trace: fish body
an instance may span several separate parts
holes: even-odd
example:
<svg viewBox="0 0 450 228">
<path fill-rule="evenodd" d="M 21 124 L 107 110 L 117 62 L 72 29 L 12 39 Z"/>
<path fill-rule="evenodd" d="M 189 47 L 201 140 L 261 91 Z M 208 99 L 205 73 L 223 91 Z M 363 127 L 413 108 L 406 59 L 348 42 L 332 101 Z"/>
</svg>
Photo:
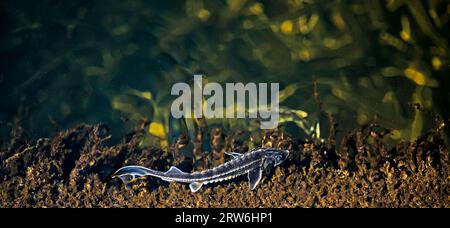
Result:
<svg viewBox="0 0 450 228">
<path fill-rule="evenodd" d="M 244 154 L 229 152 L 231 153 L 226 153 L 234 158 L 233 159 L 225 163 L 214 168 L 199 172 L 186 173 L 173 166 L 166 172 L 157 171 L 141 166 L 126 166 L 121 168 L 114 173 L 112 177 L 119 177 L 125 182 L 131 178 L 132 179 L 143 176 L 153 176 L 169 182 L 176 181 L 174 182 L 188 183 L 192 192 L 197 192 L 204 184 L 219 182 L 232 179 L 242 175 L 248 174 L 250 189 L 255 189 L 261 179 L 264 170 L 271 166 L 276 166 L 282 163 L 289 155 L 289 151 L 270 148 L 259 148 Z"/>
</svg>

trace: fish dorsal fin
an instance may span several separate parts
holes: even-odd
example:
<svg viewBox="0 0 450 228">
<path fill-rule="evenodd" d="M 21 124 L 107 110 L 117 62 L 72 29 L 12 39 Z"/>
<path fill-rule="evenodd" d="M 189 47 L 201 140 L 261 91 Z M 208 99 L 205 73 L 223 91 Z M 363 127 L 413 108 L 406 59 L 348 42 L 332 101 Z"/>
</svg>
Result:
<svg viewBox="0 0 450 228">
<path fill-rule="evenodd" d="M 193 182 L 189 184 L 189 185 L 191 192 L 195 192 L 197 191 L 202 187 L 203 183 L 199 182 Z"/>
<path fill-rule="evenodd" d="M 225 152 L 225 154 L 226 154 L 233 157 L 234 158 L 236 158 L 242 156 L 243 154 L 235 152 Z"/>
<path fill-rule="evenodd" d="M 185 173 L 176 167 L 174 166 L 173 166 L 166 172 L 164 173 L 167 175 L 174 175 L 185 174 Z"/>
<path fill-rule="evenodd" d="M 261 180 L 263 171 L 261 167 L 257 167 L 249 171 L 248 176 L 250 189 L 252 190 L 256 188 L 256 187 L 260 181 Z"/>
</svg>

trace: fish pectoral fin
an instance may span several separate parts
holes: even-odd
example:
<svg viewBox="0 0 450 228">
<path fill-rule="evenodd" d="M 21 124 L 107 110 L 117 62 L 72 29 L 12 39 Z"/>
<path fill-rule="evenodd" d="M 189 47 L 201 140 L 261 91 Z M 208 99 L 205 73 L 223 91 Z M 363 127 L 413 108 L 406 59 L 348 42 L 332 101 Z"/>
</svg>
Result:
<svg viewBox="0 0 450 228">
<path fill-rule="evenodd" d="M 203 183 L 199 182 L 193 182 L 189 184 L 189 185 L 191 192 L 196 192 L 202 187 Z"/>
<path fill-rule="evenodd" d="M 255 189 L 257 185 L 258 185 L 262 177 L 263 169 L 259 167 L 254 169 L 253 169 L 248 173 L 249 185 L 251 190 Z"/>
<path fill-rule="evenodd" d="M 262 164 L 263 169 L 267 170 L 268 169 L 271 167 L 273 167 L 275 160 L 274 158 L 265 158 Z"/>
<path fill-rule="evenodd" d="M 174 166 L 172 166 L 169 170 L 164 173 L 167 175 L 174 175 L 185 174 L 185 173 L 176 167 Z"/>
<path fill-rule="evenodd" d="M 236 158 L 242 156 L 243 154 L 235 152 L 225 152 L 225 154 L 234 157 L 232 158 Z"/>
</svg>

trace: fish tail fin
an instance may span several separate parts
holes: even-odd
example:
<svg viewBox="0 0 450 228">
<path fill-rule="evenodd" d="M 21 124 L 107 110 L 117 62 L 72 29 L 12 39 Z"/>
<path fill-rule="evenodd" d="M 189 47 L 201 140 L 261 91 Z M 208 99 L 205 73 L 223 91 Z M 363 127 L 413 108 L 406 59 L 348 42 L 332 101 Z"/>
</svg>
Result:
<svg viewBox="0 0 450 228">
<path fill-rule="evenodd" d="M 138 177 L 152 175 L 153 173 L 151 169 L 146 168 L 142 166 L 126 166 L 117 170 L 112 176 L 112 178 L 116 178 L 117 177 L 121 179 L 125 184 L 128 183 L 134 179 Z"/>
</svg>

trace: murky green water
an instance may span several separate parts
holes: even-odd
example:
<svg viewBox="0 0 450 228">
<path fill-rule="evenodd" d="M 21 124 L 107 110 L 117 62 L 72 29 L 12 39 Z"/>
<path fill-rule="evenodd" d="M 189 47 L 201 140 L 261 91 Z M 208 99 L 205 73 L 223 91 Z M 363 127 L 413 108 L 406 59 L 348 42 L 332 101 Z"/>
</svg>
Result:
<svg viewBox="0 0 450 228">
<path fill-rule="evenodd" d="M 208 81 L 221 82 L 279 82 L 284 98 L 281 104 L 286 110 L 308 112 L 307 123 L 319 121 L 326 132 L 326 112 L 333 114 L 340 130 L 344 131 L 376 121 L 382 125 L 394 129 L 390 139 L 412 139 L 431 128 L 433 121 L 428 114 L 411 108 L 411 104 L 420 103 L 424 109 L 436 112 L 448 119 L 449 96 L 449 53 L 448 48 L 450 5 L 445 1 L 329 1 L 300 0 L 274 1 L 123 1 L 4 1 L 0 2 L 1 27 L 0 65 L 1 127 L 3 135 L 7 135 L 15 122 L 19 122 L 30 137 L 49 136 L 57 130 L 74 126 L 80 123 L 106 122 L 117 137 L 128 131 L 138 120 L 145 119 L 156 124 L 153 132 L 161 137 L 171 137 L 176 126 L 168 116 L 171 102 L 170 89 L 175 82 L 192 82 L 192 74 L 203 74 Z M 210 120 L 210 125 L 233 129 L 250 127 L 246 121 Z M 325 112 L 320 111 L 314 92 L 315 84 Z M 292 116 L 283 116 L 284 127 L 292 124 Z"/>
</svg>

